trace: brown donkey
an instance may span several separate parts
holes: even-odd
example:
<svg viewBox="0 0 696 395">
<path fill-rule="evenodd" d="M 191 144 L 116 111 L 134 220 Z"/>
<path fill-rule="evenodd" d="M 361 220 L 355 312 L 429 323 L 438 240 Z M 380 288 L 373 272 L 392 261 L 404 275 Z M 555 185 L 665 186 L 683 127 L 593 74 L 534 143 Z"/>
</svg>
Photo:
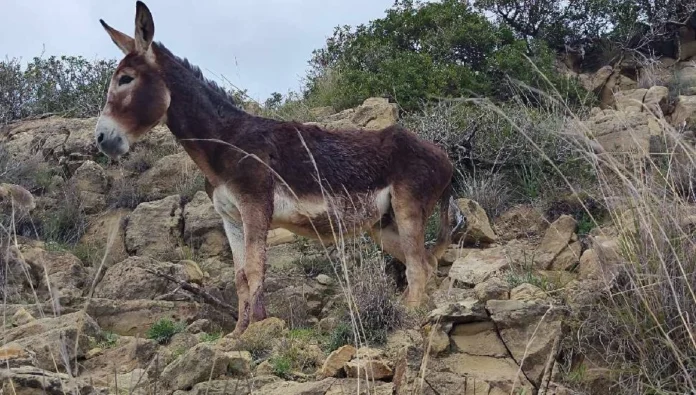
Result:
<svg viewBox="0 0 696 395">
<path fill-rule="evenodd" d="M 139 0 L 136 4 L 135 33 L 133 39 L 99 20 L 113 41 L 125 54 L 111 79 L 106 103 L 95 130 L 96 143 L 103 153 L 115 159 L 127 153 L 131 145 L 157 124 L 165 123 L 206 177 L 206 190 L 223 222 L 233 256 L 239 311 L 235 334 L 241 334 L 250 323 L 267 317 L 263 301 L 267 232 L 280 226 L 301 235 L 331 241 L 336 234 L 351 235 L 366 231 L 387 252 L 405 264 L 408 284 L 404 297 L 407 306 L 417 306 L 423 301 L 426 285 L 438 260 L 451 241 L 451 182 L 453 167 L 446 154 L 434 145 L 397 126 L 392 126 L 379 131 L 342 130 L 329 131 L 295 122 L 283 122 L 251 115 L 239 109 L 232 98 L 219 86 L 203 77 L 200 69 L 175 56 L 160 43 L 153 42 L 154 26 L 152 14 Z M 442 227 L 436 244 L 430 251 L 425 248 L 424 225 L 439 200 Z"/>
</svg>

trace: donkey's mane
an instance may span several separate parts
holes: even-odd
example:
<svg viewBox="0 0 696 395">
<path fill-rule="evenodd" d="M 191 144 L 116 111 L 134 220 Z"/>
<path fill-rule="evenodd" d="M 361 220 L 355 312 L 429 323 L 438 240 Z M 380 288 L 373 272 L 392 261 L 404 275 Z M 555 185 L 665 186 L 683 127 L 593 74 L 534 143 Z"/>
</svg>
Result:
<svg viewBox="0 0 696 395">
<path fill-rule="evenodd" d="M 239 108 L 236 98 L 230 94 L 227 90 L 217 84 L 216 82 L 205 77 L 199 67 L 189 62 L 187 58 L 180 57 L 174 54 L 160 42 L 157 42 L 158 49 L 163 52 L 168 56 L 169 56 L 182 66 L 191 72 L 194 76 L 208 87 L 217 93 L 235 107 Z"/>
</svg>

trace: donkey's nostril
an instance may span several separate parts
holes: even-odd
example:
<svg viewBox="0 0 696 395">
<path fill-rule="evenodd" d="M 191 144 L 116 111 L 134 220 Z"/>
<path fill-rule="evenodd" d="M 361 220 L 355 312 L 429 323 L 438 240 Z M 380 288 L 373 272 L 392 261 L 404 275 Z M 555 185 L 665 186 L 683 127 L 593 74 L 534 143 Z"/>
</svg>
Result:
<svg viewBox="0 0 696 395">
<path fill-rule="evenodd" d="M 98 143 L 102 143 L 102 142 L 104 139 L 104 133 L 101 133 L 99 134 L 97 139 Z"/>
<path fill-rule="evenodd" d="M 117 139 L 118 143 L 121 143 L 122 141 L 122 137 L 119 136 Z"/>
</svg>

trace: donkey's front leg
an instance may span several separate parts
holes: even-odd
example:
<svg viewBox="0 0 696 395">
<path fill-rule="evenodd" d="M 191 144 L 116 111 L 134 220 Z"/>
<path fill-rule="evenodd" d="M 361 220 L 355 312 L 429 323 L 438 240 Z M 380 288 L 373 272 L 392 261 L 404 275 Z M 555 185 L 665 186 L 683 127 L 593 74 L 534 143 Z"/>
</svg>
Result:
<svg viewBox="0 0 696 395">
<path fill-rule="evenodd" d="M 248 315 L 250 323 L 262 320 L 266 318 L 266 312 L 264 304 L 264 294 L 263 290 L 266 266 L 266 241 L 271 219 L 271 211 L 267 205 L 257 203 L 253 205 L 242 206 L 243 208 L 240 212 L 244 226 L 245 261 L 244 266 L 244 272 L 247 281 L 249 294 Z"/>
</svg>

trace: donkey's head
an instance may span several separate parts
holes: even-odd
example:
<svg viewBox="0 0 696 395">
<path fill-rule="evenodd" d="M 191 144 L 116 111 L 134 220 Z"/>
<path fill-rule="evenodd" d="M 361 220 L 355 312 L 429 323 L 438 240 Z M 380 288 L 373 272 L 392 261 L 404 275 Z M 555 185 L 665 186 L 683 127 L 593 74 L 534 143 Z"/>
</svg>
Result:
<svg viewBox="0 0 696 395">
<path fill-rule="evenodd" d="M 117 158 L 128 152 L 131 145 L 154 126 L 164 121 L 170 102 L 170 94 L 156 61 L 152 46 L 154 31 L 154 23 L 151 13 L 144 3 L 136 1 L 135 34 L 133 38 L 112 28 L 100 19 L 102 25 L 115 44 L 125 55 L 118 65 L 111 79 L 107 95 L 107 100 L 96 127 L 95 136 L 100 151 L 113 158 Z"/>
</svg>

